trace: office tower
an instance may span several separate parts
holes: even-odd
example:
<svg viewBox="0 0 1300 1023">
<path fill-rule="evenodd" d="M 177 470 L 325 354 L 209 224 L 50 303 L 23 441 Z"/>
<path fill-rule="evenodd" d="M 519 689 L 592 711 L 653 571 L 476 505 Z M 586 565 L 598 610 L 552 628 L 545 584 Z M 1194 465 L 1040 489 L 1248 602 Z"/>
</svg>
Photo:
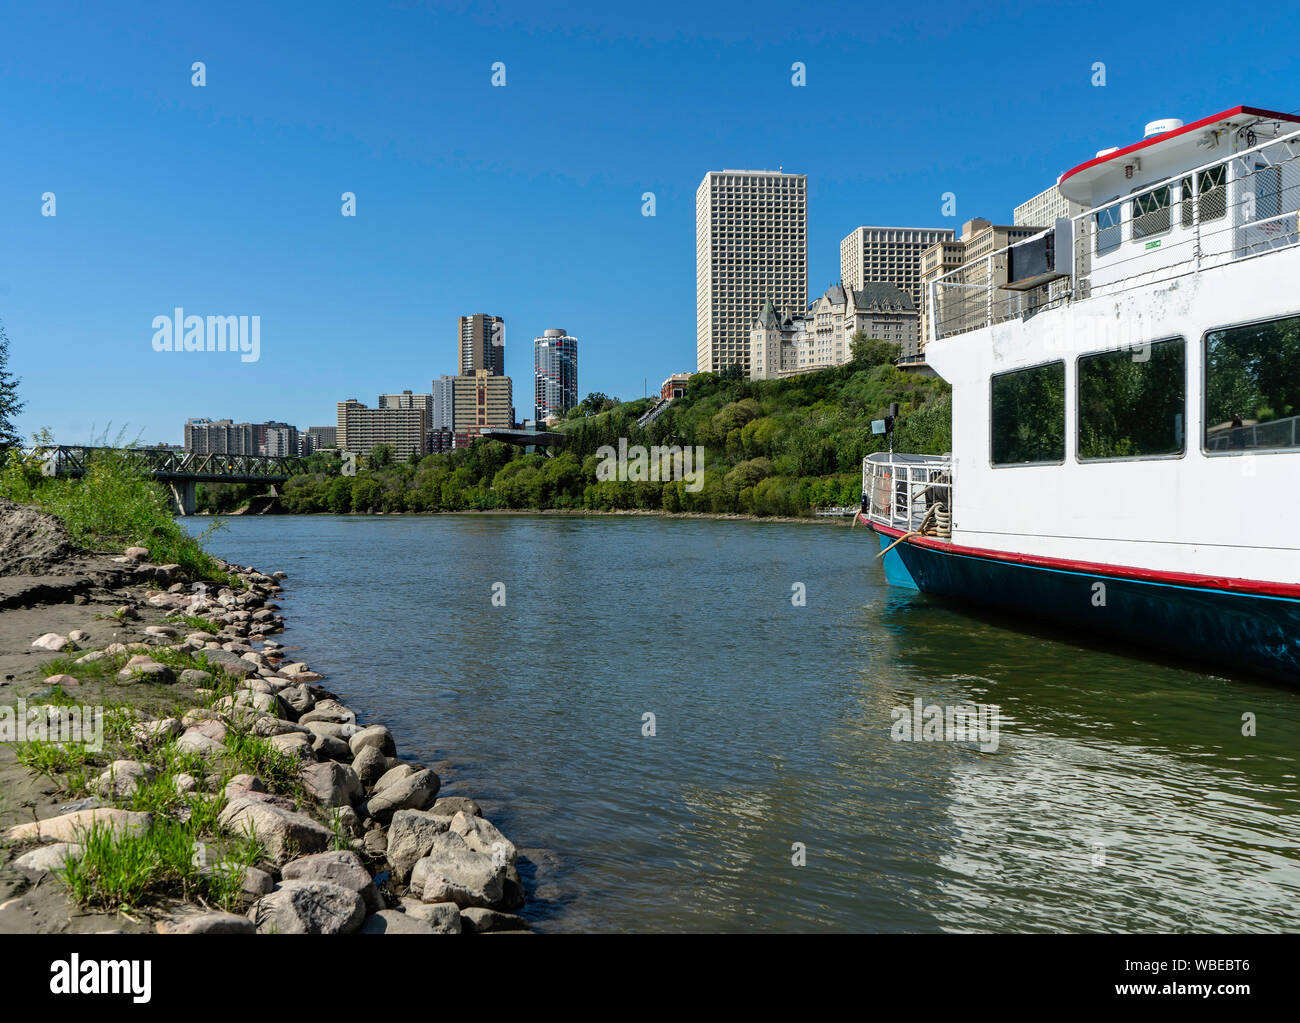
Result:
<svg viewBox="0 0 1300 1023">
<path fill-rule="evenodd" d="M 767 171 L 724 170 L 706 173 L 697 191 L 697 370 L 720 371 L 737 364 L 745 376 L 749 374 L 749 332 L 765 301 L 770 299 L 782 308 L 803 311 L 807 303 L 807 176 Z"/>
<path fill-rule="evenodd" d="M 535 373 L 535 419 L 538 424 L 553 416 L 563 418 L 578 402 L 577 362 L 577 339 L 570 336 L 562 329 L 547 329 L 542 336 L 534 339 Z"/>
<path fill-rule="evenodd" d="M 504 355 L 505 335 L 504 320 L 500 317 L 483 314 L 475 314 L 458 318 L 459 371 L 460 375 L 472 375 L 483 369 L 495 376 L 504 375 Z"/>
<path fill-rule="evenodd" d="M 922 254 L 933 245 L 955 240 L 955 231 L 951 229 L 884 227 L 859 227 L 841 241 L 841 283 L 860 291 L 873 282 L 889 284 L 906 291 L 912 298 L 913 307 L 919 311 L 922 304 L 920 263 Z"/>
<path fill-rule="evenodd" d="M 452 430 L 454 423 L 454 375 L 444 375 L 432 381 L 431 390 L 432 401 L 431 410 L 431 430 Z"/>
</svg>

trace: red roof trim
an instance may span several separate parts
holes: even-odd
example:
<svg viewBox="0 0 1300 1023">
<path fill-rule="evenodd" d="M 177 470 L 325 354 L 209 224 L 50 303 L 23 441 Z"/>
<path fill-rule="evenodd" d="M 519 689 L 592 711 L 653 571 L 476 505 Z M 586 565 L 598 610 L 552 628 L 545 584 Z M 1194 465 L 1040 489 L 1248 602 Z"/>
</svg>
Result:
<svg viewBox="0 0 1300 1023">
<path fill-rule="evenodd" d="M 1245 106 L 1239 106 L 1185 125 L 1178 129 L 1148 138 L 1112 153 L 1097 157 L 1075 167 L 1062 175 L 1059 183 L 1063 183 L 1072 176 L 1084 170 L 1128 155 L 1160 142 L 1202 129 L 1235 116 L 1244 115 L 1296 122 L 1300 122 L 1300 118 L 1294 115 Z"/>
<path fill-rule="evenodd" d="M 938 551 L 1037 567 L 1111 576 L 1139 581 L 1226 591 L 1239 594 L 1300 599 L 1300 585 L 1145 569 L 962 546 L 924 536 L 909 537 L 907 542 Z M 859 513 L 859 518 L 873 529 L 895 539 L 904 535 L 902 530 L 869 521 Z"/>
</svg>

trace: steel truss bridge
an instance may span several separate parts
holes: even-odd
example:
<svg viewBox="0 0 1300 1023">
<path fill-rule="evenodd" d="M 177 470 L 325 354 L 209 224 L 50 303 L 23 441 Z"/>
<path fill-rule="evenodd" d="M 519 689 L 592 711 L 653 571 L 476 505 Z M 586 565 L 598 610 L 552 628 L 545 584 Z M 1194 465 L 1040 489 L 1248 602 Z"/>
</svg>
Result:
<svg viewBox="0 0 1300 1023">
<path fill-rule="evenodd" d="M 294 474 L 305 471 L 303 459 L 291 456 L 272 456 L 202 453 L 160 448 L 118 448 L 60 445 L 35 447 L 32 453 L 41 463 L 43 473 L 48 476 L 79 477 L 85 475 L 96 456 L 110 452 L 168 485 L 178 512 L 184 515 L 193 514 L 195 509 L 195 485 L 200 482 L 247 484 L 264 483 L 273 489 Z"/>
</svg>

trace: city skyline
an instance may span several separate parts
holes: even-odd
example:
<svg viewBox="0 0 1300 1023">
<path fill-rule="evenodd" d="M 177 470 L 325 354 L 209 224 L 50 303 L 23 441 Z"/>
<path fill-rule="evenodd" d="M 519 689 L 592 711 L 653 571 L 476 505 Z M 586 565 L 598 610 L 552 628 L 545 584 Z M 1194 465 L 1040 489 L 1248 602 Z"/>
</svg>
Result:
<svg viewBox="0 0 1300 1023">
<path fill-rule="evenodd" d="M 632 399 L 695 363 L 694 193 L 702 175 L 724 167 L 780 168 L 808 177 L 807 295 L 819 295 L 840 279 L 840 240 L 863 224 L 956 229 L 975 216 L 1010 224 L 1013 210 L 1101 148 L 1137 141 L 1146 122 L 1162 116 L 1192 118 L 1242 102 L 1295 109 L 1295 57 L 1258 52 L 1246 79 L 1219 85 L 1199 70 L 1225 47 L 1252 41 L 1248 27 L 1225 24 L 1216 41 L 1194 39 L 1140 56 L 1084 33 L 1046 47 L 1031 45 L 1054 16 L 1043 13 L 1017 24 L 946 4 L 919 27 L 829 13 L 800 26 L 774 5 L 735 7 L 734 16 L 669 4 L 648 14 L 591 8 L 593 29 L 554 29 L 543 10 L 411 6 L 353 24 L 347 8 L 326 4 L 302 16 L 236 4 L 221 13 L 150 10 L 149 33 L 132 31 L 127 18 L 69 19 L 57 7 L 6 11 L 0 26 L 23 45 L 0 73 L 9 103 L 7 160 L 0 168 L 0 217 L 8 258 L 0 261 L 0 310 L 27 407 L 17 424 L 25 435 L 47 425 L 61 441 L 77 443 L 123 428 L 146 442 L 178 442 L 180 424 L 194 415 L 326 424 L 338 399 L 413 389 L 457 369 L 448 323 L 478 308 L 510 324 L 504 372 L 518 381 L 531 378 L 531 338 L 556 321 L 584 340 L 582 387 Z M 260 317 L 258 358 L 151 348 L 152 321 L 180 309 L 201 317 Z M 886 133 L 874 126 L 891 109 L 925 113 Z M 967 54 L 991 47 L 1026 56 L 982 66 Z M 1027 96 L 1021 84 L 1036 60 L 1048 62 L 1042 85 Z M 653 316 L 626 316 L 628 295 L 655 308 Z M 960 68 L 962 88 L 926 69 Z M 1105 18 L 1105 5 L 1071 5 L 1077 14 Z M 869 70 L 856 57 L 863 44 L 876 55 Z M 260 29 L 252 39 L 242 23 L 256 11 Z M 505 87 L 492 85 L 494 63 L 504 64 Z M 956 197 L 953 217 L 942 214 L 946 194 Z M 131 400 L 147 378 L 150 401 Z"/>
</svg>

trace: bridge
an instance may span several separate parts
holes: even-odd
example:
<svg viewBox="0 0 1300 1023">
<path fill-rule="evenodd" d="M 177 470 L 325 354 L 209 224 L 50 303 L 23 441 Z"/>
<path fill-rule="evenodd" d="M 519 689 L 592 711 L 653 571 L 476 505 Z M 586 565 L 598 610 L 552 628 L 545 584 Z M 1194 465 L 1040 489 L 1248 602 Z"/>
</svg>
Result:
<svg viewBox="0 0 1300 1023">
<path fill-rule="evenodd" d="M 273 489 L 296 473 L 304 471 L 304 461 L 299 457 L 203 453 L 161 448 L 119 448 L 59 445 L 35 447 L 31 453 L 42 463 L 42 472 L 47 476 L 82 477 L 96 456 L 110 452 L 167 485 L 178 515 L 193 515 L 196 507 L 196 483 L 213 482 L 242 484 L 265 483 Z"/>
<path fill-rule="evenodd" d="M 550 456 L 553 448 L 560 448 L 567 438 L 563 433 L 555 432 L 498 429 L 486 429 L 478 435 L 485 439 L 494 440 L 525 448 L 525 453 L 531 453 L 540 447 L 545 455 Z"/>
</svg>

